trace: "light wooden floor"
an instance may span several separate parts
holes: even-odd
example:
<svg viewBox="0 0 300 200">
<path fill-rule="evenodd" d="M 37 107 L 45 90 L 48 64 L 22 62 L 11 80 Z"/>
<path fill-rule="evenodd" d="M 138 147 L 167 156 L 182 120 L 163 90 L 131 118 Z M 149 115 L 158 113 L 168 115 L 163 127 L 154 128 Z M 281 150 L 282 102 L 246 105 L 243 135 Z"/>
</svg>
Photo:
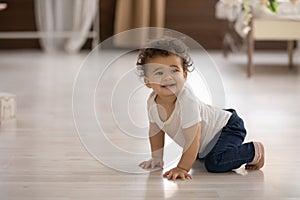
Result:
<svg viewBox="0 0 300 200">
<path fill-rule="evenodd" d="M 227 97 L 227 106 L 236 108 L 245 121 L 249 132 L 247 140 L 253 139 L 263 141 L 266 147 L 266 165 L 262 170 L 249 172 L 245 175 L 232 172 L 221 174 L 207 173 L 201 162 L 197 161 L 192 171 L 193 179 L 189 181 L 167 181 L 161 177 L 162 171 L 143 174 L 132 174 L 113 170 L 104 166 L 93 158 L 85 149 L 81 143 L 76 132 L 72 116 L 71 98 L 73 82 L 77 71 L 86 54 L 75 55 L 45 54 L 38 52 L 15 51 L 10 52 L 0 52 L 0 91 L 15 93 L 17 97 L 18 108 L 17 113 L 17 120 L 3 123 L 0 129 L 0 199 L 42 200 L 88 199 L 228 199 L 247 199 L 251 200 L 260 199 L 280 199 L 293 200 L 300 199 L 300 102 L 300 73 L 289 71 L 286 65 L 287 57 L 284 52 L 255 52 L 254 61 L 257 70 L 252 79 L 246 79 L 246 58 L 245 54 L 231 55 L 225 61 L 219 52 L 211 52 L 212 57 L 218 66 L 222 76 Z M 295 52 L 295 61 L 298 69 L 300 65 L 299 52 Z M 109 119 L 106 125 L 110 125 Z"/>
</svg>

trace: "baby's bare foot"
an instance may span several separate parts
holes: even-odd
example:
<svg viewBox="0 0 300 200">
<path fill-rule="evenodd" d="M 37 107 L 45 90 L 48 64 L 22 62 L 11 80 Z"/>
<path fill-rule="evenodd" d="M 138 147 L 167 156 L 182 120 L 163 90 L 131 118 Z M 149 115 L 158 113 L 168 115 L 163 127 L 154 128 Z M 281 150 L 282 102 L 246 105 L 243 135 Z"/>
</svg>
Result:
<svg viewBox="0 0 300 200">
<path fill-rule="evenodd" d="M 264 165 L 265 155 L 264 147 L 262 143 L 258 142 L 257 143 L 259 146 L 261 153 L 260 151 L 261 155 L 259 161 L 257 163 L 253 164 L 250 163 L 245 166 L 246 169 L 253 170 L 257 170 L 261 169 Z"/>
</svg>

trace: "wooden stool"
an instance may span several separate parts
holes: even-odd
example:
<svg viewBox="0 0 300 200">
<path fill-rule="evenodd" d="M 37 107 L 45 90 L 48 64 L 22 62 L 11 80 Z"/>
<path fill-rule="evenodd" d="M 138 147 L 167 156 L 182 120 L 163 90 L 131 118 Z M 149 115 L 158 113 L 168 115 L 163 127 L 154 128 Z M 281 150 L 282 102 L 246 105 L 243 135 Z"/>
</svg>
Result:
<svg viewBox="0 0 300 200">
<path fill-rule="evenodd" d="M 14 119 L 16 116 L 16 97 L 14 94 L 6 93 L 1 93 L 0 91 L 0 124 L 5 120 Z"/>
</svg>

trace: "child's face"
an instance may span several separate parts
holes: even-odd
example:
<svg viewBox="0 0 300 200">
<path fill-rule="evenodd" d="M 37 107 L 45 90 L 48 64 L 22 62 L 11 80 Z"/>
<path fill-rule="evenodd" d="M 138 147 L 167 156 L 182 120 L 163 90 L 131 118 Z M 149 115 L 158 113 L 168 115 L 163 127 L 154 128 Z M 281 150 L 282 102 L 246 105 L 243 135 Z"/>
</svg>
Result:
<svg viewBox="0 0 300 200">
<path fill-rule="evenodd" d="M 153 58 L 149 59 L 146 65 L 146 75 L 144 80 L 147 87 L 152 88 L 157 95 L 162 97 L 164 96 L 168 96 L 176 94 L 181 90 L 184 84 L 187 77 L 187 72 L 183 70 L 182 62 L 181 58 L 175 55 L 171 55 L 167 56 L 157 56 Z"/>
</svg>

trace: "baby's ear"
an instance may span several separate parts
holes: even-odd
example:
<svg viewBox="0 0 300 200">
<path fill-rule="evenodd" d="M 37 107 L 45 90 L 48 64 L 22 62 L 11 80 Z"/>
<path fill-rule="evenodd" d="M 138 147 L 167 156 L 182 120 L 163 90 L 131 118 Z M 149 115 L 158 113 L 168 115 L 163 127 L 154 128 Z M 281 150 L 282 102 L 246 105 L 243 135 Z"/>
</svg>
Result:
<svg viewBox="0 0 300 200">
<path fill-rule="evenodd" d="M 187 79 L 188 72 L 185 70 L 183 73 L 184 78 Z"/>
<path fill-rule="evenodd" d="M 145 85 L 149 88 L 151 88 L 151 84 L 149 83 L 149 79 L 146 77 L 144 77 L 144 81 Z"/>
</svg>

